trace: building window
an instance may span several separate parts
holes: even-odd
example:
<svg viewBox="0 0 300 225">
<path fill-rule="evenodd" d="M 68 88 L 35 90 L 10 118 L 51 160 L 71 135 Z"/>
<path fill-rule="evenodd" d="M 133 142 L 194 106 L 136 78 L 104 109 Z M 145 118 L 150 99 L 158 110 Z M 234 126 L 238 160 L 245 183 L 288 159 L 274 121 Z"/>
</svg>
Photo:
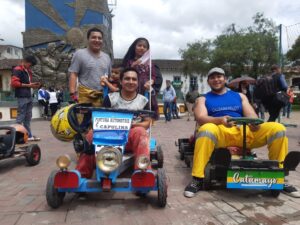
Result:
<svg viewBox="0 0 300 225">
<path fill-rule="evenodd" d="M 173 82 L 181 82 L 181 77 L 179 76 L 174 76 L 173 80 L 175 81 Z"/>
<path fill-rule="evenodd" d="M 11 48 L 7 48 L 7 53 L 11 54 L 9 53 L 11 53 Z"/>
<path fill-rule="evenodd" d="M 198 84 L 197 77 L 195 76 L 191 76 L 190 79 L 190 89 L 197 89 L 198 88 Z"/>
</svg>

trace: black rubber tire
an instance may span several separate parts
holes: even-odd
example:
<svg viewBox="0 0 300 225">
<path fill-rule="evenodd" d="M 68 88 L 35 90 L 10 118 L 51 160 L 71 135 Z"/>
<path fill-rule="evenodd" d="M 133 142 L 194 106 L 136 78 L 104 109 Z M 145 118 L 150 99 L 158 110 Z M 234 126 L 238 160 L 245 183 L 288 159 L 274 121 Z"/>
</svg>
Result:
<svg viewBox="0 0 300 225">
<path fill-rule="evenodd" d="M 280 194 L 281 191 L 279 190 L 271 190 L 270 193 L 272 197 L 277 198 Z"/>
<path fill-rule="evenodd" d="M 159 145 L 156 150 L 157 152 L 156 151 L 157 155 L 157 168 L 163 168 L 164 160 L 164 156 L 161 146 Z"/>
<path fill-rule="evenodd" d="M 65 192 L 57 192 L 59 191 L 55 188 L 54 187 L 54 178 L 57 172 L 55 169 L 54 171 L 52 171 L 48 179 L 46 189 L 46 198 L 47 202 L 50 207 L 55 209 L 62 205 L 64 197 L 65 197 Z"/>
<path fill-rule="evenodd" d="M 159 168 L 157 172 L 157 176 L 158 194 L 158 206 L 161 207 L 165 207 L 167 202 L 167 180 L 165 172 L 165 170 L 161 168 Z"/>
<path fill-rule="evenodd" d="M 207 165 L 206 165 L 204 174 L 205 176 L 203 180 L 203 190 L 210 190 L 212 185 L 211 182 L 211 178 L 210 171 L 211 163 L 207 163 Z"/>
<path fill-rule="evenodd" d="M 184 150 L 185 144 L 184 143 L 180 143 L 179 147 L 180 159 L 180 160 L 184 160 Z"/>
<path fill-rule="evenodd" d="M 184 157 L 184 161 L 187 167 L 190 168 L 191 166 L 191 162 L 190 157 L 186 156 Z"/>
<path fill-rule="evenodd" d="M 27 163 L 31 166 L 35 166 L 35 165 L 39 164 L 41 157 L 41 151 L 38 145 L 36 144 L 34 144 L 29 146 L 26 148 L 26 152 L 27 151 L 25 156 L 26 158 Z"/>
</svg>

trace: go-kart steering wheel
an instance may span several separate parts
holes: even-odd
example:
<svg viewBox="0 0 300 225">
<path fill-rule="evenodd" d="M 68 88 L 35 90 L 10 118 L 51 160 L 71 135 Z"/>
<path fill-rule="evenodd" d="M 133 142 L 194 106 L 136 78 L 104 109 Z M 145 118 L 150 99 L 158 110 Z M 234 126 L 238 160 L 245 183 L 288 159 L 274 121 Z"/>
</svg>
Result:
<svg viewBox="0 0 300 225">
<path fill-rule="evenodd" d="M 232 117 L 227 120 L 229 122 L 233 122 L 238 125 L 242 125 L 246 124 L 245 125 L 249 124 L 258 125 L 264 123 L 264 120 L 263 120 L 259 118 L 242 117 Z"/>
<path fill-rule="evenodd" d="M 246 155 L 246 150 L 247 146 L 246 141 L 246 126 L 247 124 L 258 125 L 264 123 L 264 120 L 263 120 L 259 118 L 240 117 L 231 117 L 233 118 L 228 118 L 227 122 L 233 122 L 237 125 L 242 125 L 243 129 L 243 159 L 245 159 Z"/>
</svg>

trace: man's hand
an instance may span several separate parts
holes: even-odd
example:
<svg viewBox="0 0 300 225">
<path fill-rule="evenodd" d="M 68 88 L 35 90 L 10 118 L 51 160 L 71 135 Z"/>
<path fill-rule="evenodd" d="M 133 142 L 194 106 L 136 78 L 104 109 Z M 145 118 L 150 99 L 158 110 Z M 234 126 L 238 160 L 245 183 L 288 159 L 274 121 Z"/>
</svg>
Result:
<svg viewBox="0 0 300 225">
<path fill-rule="evenodd" d="M 251 131 L 254 132 L 258 131 L 260 127 L 260 125 L 250 124 L 248 125 Z"/>
<path fill-rule="evenodd" d="M 40 82 L 32 82 L 34 83 L 30 83 L 29 86 L 31 88 L 37 89 L 38 88 L 41 86 Z"/>
<path fill-rule="evenodd" d="M 72 100 L 73 101 L 77 103 L 78 103 L 78 97 L 76 93 L 70 93 L 70 97 Z"/>
<path fill-rule="evenodd" d="M 221 124 L 222 124 L 227 127 L 231 127 L 235 125 L 235 123 L 233 121 L 229 122 L 228 123 L 228 119 L 231 117 L 229 116 L 223 116 L 225 117 L 221 117 Z"/>
</svg>

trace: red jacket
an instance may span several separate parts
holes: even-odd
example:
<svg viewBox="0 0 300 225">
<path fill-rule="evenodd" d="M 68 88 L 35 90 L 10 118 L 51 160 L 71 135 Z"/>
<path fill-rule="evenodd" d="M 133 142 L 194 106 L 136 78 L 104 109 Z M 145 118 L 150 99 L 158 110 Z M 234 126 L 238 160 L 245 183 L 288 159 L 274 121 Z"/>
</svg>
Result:
<svg viewBox="0 0 300 225">
<path fill-rule="evenodd" d="M 26 70 L 24 66 L 22 65 L 18 66 L 16 66 L 13 70 L 11 80 L 11 85 L 14 89 L 15 87 L 15 97 L 19 98 L 26 97 L 32 97 L 31 90 L 31 88 L 27 87 L 21 87 L 22 83 L 26 84 L 30 84 L 31 83 L 32 75 L 32 71 L 29 69 Z"/>
</svg>

